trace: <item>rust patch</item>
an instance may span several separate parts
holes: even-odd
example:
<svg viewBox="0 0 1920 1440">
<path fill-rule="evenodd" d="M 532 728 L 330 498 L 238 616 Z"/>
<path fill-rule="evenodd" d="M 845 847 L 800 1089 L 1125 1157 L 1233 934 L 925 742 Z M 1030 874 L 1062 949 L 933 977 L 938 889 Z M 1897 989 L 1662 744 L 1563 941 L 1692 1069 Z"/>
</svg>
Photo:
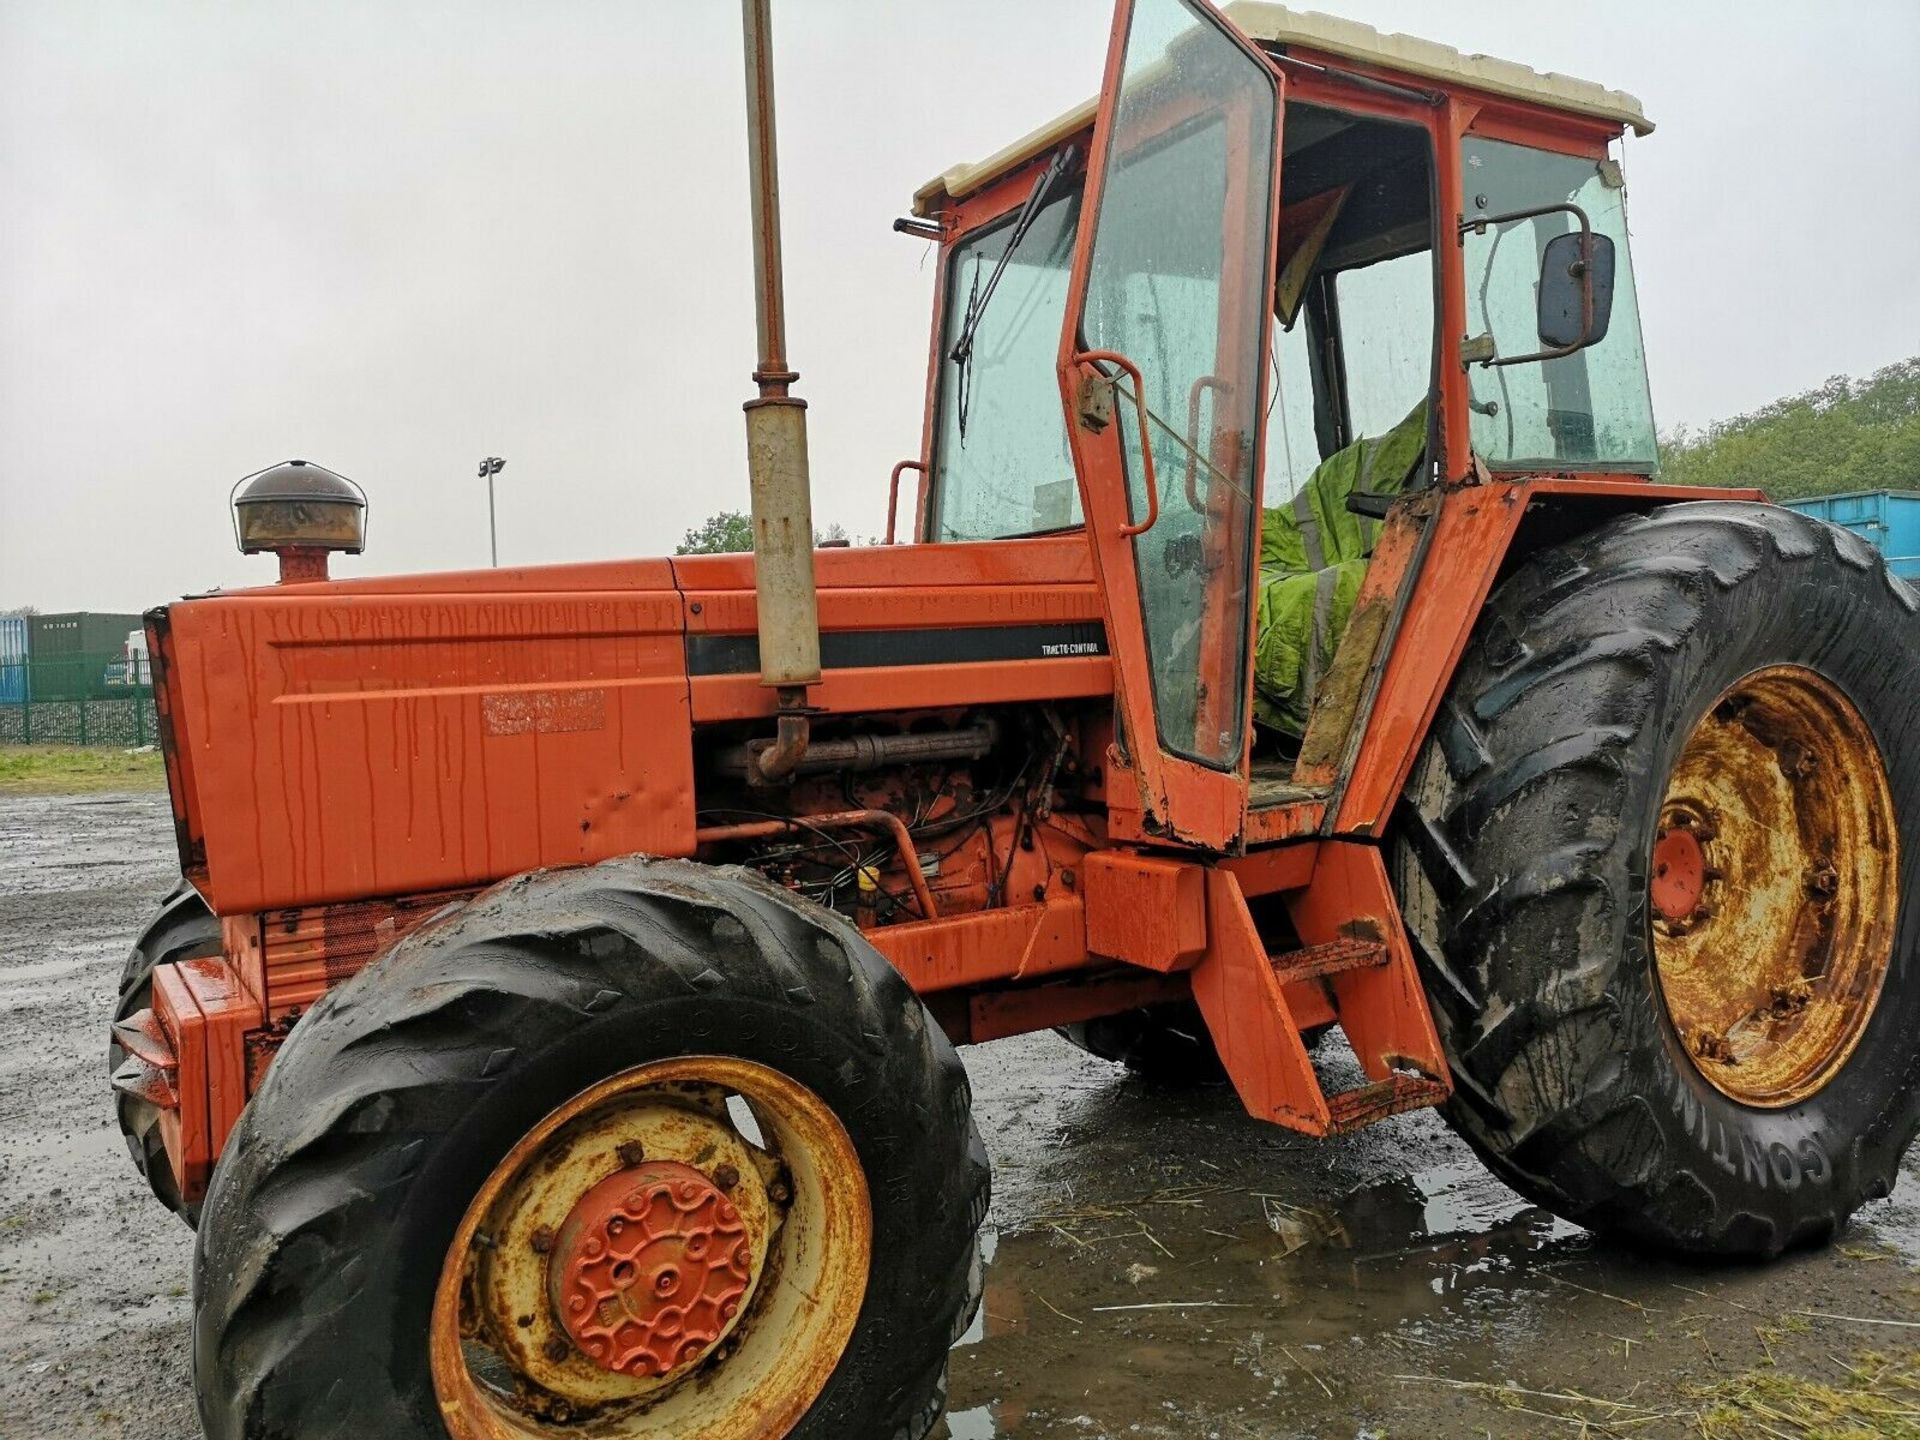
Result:
<svg viewBox="0 0 1920 1440">
<path fill-rule="evenodd" d="M 594 689 L 499 692 L 482 696 L 481 710 L 484 733 L 492 738 L 533 734 L 584 733 L 606 729 L 606 690 Z"/>
<path fill-rule="evenodd" d="M 1354 608 L 1347 628 L 1312 701 L 1295 774 L 1336 769 L 1343 758 L 1347 742 L 1393 610 L 1394 596 L 1388 592 L 1363 598 Z"/>
<path fill-rule="evenodd" d="M 1328 1098 L 1329 1121 L 1327 1133 L 1334 1136 L 1348 1134 L 1392 1116 L 1438 1104 L 1447 1098 L 1449 1087 L 1445 1081 L 1409 1074 L 1396 1074 L 1389 1078 Z"/>
</svg>

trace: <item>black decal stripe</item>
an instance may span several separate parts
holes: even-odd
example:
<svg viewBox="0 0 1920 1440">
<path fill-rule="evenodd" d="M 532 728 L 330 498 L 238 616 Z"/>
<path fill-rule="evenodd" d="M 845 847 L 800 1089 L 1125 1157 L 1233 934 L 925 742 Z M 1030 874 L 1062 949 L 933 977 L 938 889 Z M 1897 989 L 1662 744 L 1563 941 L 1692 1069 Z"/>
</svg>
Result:
<svg viewBox="0 0 1920 1440">
<path fill-rule="evenodd" d="M 821 634 L 822 669 L 841 669 L 1026 660 L 1108 654 L 1104 628 L 1098 621 L 1021 626 L 933 629 L 830 631 Z M 760 668 L 756 635 L 689 633 L 685 639 L 689 675 L 755 674 Z"/>
</svg>

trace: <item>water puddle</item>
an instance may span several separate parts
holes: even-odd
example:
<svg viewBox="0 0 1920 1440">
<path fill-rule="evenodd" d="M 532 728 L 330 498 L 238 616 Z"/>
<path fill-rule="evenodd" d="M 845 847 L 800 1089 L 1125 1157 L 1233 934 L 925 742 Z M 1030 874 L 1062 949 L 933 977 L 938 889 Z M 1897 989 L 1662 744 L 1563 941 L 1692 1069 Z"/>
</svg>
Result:
<svg viewBox="0 0 1920 1440">
<path fill-rule="evenodd" d="M 1439 1166 L 1381 1179 L 1324 1202 L 1216 1181 L 1172 1186 L 1119 1199 L 1088 1201 L 1038 1216 L 1017 1232 L 990 1235 L 986 1303 L 955 1351 L 955 1409 L 947 1421 L 947 1440 L 993 1440 L 1046 1417 L 1064 1433 L 1109 1434 L 1101 1420 L 1057 1408 L 1075 1391 L 1102 1399 L 1098 1411 L 1133 1415 L 1123 1433 L 1184 1435 L 1223 1404 L 1251 1406 L 1262 1415 L 1291 1398 L 1324 1402 L 1354 1350 L 1394 1331 L 1400 1360 L 1433 1341 L 1427 1334 L 1450 1310 L 1522 1291 L 1544 1299 L 1555 1283 L 1541 1261 L 1582 1259 L 1591 1244 L 1585 1232 L 1532 1206 L 1471 1166 Z"/>
<path fill-rule="evenodd" d="M 1405 1116 L 1344 1140 L 1312 1141 L 1247 1120 L 1228 1092 L 1156 1092 L 1032 1036 L 975 1070 L 982 1122 L 997 1163 L 984 1307 L 951 1360 L 951 1413 L 934 1440 L 999 1440 L 1003 1437 L 1260 1437 L 1456 1434 L 1439 1422 L 1475 1386 L 1579 1384 L 1627 1395 L 1651 1364 L 1708 1364 L 1694 1331 L 1722 1345 L 1784 1306 L 1860 1305 L 1843 1295 L 1861 1272 L 1874 1284 L 1913 1284 L 1920 1265 L 1920 1166 L 1912 1165 L 1891 1200 L 1865 1207 L 1838 1247 L 1765 1267 L 1710 1267 L 1658 1261 L 1608 1243 L 1530 1203 L 1493 1178 L 1433 1114 Z M 1490 1427 L 1493 1436 L 1534 1434 L 1534 1418 L 1515 1411 L 1520 1429 Z M 1483 1435 L 1484 1405 L 1462 1434 Z"/>
</svg>

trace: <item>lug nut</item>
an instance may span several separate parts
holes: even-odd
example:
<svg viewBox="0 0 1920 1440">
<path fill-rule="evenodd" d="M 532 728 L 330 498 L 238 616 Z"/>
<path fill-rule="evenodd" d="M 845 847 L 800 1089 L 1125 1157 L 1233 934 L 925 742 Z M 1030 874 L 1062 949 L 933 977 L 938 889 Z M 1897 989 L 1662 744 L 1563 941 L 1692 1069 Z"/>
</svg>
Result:
<svg viewBox="0 0 1920 1440">
<path fill-rule="evenodd" d="M 1703 1028 L 1694 1034 L 1692 1046 L 1695 1055 L 1700 1058 L 1730 1065 L 1737 1064 L 1730 1044 L 1725 1037 L 1710 1029 Z"/>
<path fill-rule="evenodd" d="M 791 1199 L 791 1190 L 784 1178 L 778 1178 L 769 1184 L 767 1191 L 769 1197 L 775 1204 L 785 1204 Z"/>
<path fill-rule="evenodd" d="M 616 1153 L 624 1168 L 635 1168 L 645 1161 L 645 1147 L 638 1140 L 630 1140 L 619 1144 Z"/>
<path fill-rule="evenodd" d="M 717 1187 L 723 1191 L 730 1191 L 736 1187 L 740 1178 L 737 1168 L 729 1163 L 722 1163 L 713 1173 L 712 1178 Z"/>
<path fill-rule="evenodd" d="M 556 1236 L 552 1227 L 543 1225 L 534 1231 L 529 1238 L 530 1247 L 537 1254 L 549 1254 L 556 1244 Z"/>
<path fill-rule="evenodd" d="M 571 1348 L 568 1342 L 559 1335 L 553 1335 L 543 1345 L 543 1352 L 548 1360 L 558 1363 L 566 1359 L 570 1352 Z"/>
<path fill-rule="evenodd" d="M 1816 752 L 1790 743 L 1781 748 L 1779 753 L 1781 770 L 1791 778 L 1803 778 L 1816 772 L 1819 767 L 1819 757 Z"/>
</svg>

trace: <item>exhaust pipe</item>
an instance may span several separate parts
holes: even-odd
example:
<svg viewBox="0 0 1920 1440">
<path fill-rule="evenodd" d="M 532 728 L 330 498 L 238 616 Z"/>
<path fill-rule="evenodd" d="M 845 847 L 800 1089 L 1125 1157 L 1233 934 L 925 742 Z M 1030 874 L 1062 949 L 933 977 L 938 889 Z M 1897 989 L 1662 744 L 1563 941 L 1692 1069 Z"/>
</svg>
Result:
<svg viewBox="0 0 1920 1440">
<path fill-rule="evenodd" d="M 778 691 L 779 716 L 776 743 L 757 754 L 756 769 L 763 782 L 781 782 L 793 774 L 809 745 L 806 688 L 820 680 L 820 648 L 804 401 L 789 392 L 798 375 L 787 366 L 770 20 L 768 0 L 742 0 L 758 341 L 757 398 L 745 403 L 761 680 Z"/>
</svg>

